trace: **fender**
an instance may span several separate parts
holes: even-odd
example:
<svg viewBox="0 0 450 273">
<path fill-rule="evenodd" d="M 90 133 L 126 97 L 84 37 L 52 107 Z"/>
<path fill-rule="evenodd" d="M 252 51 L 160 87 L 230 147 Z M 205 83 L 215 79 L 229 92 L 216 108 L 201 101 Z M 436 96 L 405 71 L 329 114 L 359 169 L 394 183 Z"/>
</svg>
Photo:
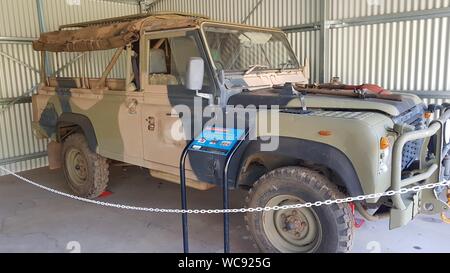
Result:
<svg viewBox="0 0 450 273">
<path fill-rule="evenodd" d="M 81 128 L 87 140 L 89 148 L 92 152 L 96 152 L 98 144 L 94 128 L 88 117 L 85 116 L 80 114 L 70 113 L 62 113 L 58 119 L 58 124 L 57 126 L 58 128 L 64 123 L 76 124 L 77 125 Z"/>
<path fill-rule="evenodd" d="M 241 160 L 234 160 L 231 164 L 229 177 L 229 181 L 235 188 L 243 183 L 241 175 L 242 175 L 241 169 L 246 167 L 248 160 L 252 160 L 256 155 L 268 159 L 267 162 L 261 162 L 264 166 L 271 165 L 271 161 L 276 161 L 277 158 L 286 158 L 283 163 L 292 164 L 308 163 L 312 165 L 323 166 L 331 170 L 338 180 L 332 182 L 340 186 L 344 186 L 352 197 L 364 194 L 360 181 L 351 161 L 343 152 L 332 146 L 325 144 L 308 140 L 297 139 L 285 137 L 280 137 L 279 146 L 277 150 L 269 152 L 264 152 L 260 149 L 262 142 L 261 140 L 250 141 L 244 144 L 236 154 L 236 158 L 241 158 Z M 287 165 L 277 166 L 276 163 L 267 170 L 273 170 Z M 235 181 L 230 181 L 232 179 Z"/>
</svg>

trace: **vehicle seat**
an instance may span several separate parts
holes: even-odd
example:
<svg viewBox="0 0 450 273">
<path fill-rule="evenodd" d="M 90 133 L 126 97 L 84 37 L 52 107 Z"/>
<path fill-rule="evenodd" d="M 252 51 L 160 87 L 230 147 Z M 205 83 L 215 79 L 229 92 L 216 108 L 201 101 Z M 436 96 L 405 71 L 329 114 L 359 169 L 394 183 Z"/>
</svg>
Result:
<svg viewBox="0 0 450 273">
<path fill-rule="evenodd" d="M 177 85 L 178 82 L 175 76 L 168 74 L 166 59 L 164 50 L 160 49 L 151 49 L 150 52 L 149 75 L 149 85 Z"/>
</svg>

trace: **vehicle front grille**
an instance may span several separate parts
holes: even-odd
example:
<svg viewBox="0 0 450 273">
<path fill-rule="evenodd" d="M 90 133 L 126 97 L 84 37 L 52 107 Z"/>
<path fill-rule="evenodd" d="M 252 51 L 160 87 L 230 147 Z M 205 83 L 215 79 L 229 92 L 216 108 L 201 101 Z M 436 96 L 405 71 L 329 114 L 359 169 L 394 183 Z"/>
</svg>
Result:
<svg viewBox="0 0 450 273">
<path fill-rule="evenodd" d="M 418 141 L 413 141 L 406 143 L 403 150 L 402 157 L 402 170 L 404 170 L 410 167 L 413 162 L 419 159 L 421 146 L 422 146 L 423 140 L 416 140 Z"/>
<path fill-rule="evenodd" d="M 424 140 L 418 140 L 414 141 L 411 141 L 406 143 L 403 150 L 402 155 L 402 170 L 404 170 L 410 167 L 415 161 L 419 159 L 420 155 L 421 148 L 423 144 Z M 425 120 L 422 113 L 420 116 L 416 116 L 416 117 L 413 122 L 408 123 L 413 126 L 418 130 L 424 129 Z"/>
</svg>

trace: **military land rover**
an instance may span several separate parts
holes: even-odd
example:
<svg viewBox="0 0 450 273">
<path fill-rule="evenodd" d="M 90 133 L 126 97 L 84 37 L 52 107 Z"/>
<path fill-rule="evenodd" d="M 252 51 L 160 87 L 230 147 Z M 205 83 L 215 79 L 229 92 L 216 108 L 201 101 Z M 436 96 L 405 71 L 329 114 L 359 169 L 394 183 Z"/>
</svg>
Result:
<svg viewBox="0 0 450 273">
<path fill-rule="evenodd" d="M 394 94 L 373 85 L 350 86 L 334 82 L 327 84 L 309 84 L 307 66 L 300 65 L 284 33 L 279 30 L 214 21 L 202 16 L 172 13 L 138 15 L 62 26 L 59 31 L 44 33 L 32 46 L 42 53 L 41 83 L 37 94 L 33 96 L 33 129 L 36 137 L 49 139 L 48 152 L 51 169 L 63 168 L 69 186 L 77 196 L 92 198 L 99 196 L 107 187 L 110 163 L 119 162 L 147 168 L 153 177 L 179 183 L 179 159 L 190 139 L 175 137 L 174 128 L 179 128 L 195 137 L 209 120 L 204 118 L 198 128 L 184 121 L 182 115 L 173 109 L 180 105 L 194 108 L 194 101 L 200 100 L 200 107 L 214 106 L 218 108 L 255 106 L 257 115 L 262 108 L 267 112 L 277 112 L 277 134 L 264 135 L 258 131 L 256 137 L 245 141 L 231 165 L 228 183 L 231 187 L 248 189 L 247 207 L 278 206 L 394 191 L 437 182 L 450 176 L 448 155 L 450 136 L 446 124 L 450 114 L 444 106 L 426 106 L 418 97 L 408 94 Z M 354 220 L 350 203 L 334 203 L 327 206 L 285 210 L 246 213 L 246 223 L 258 247 L 265 252 L 347 252 L 352 245 Z M 442 199 L 445 189 L 441 187 L 408 194 L 378 197 L 354 203 L 360 214 L 371 221 L 389 217 L 391 229 L 405 225 L 419 213 L 437 214 L 446 212 L 449 207 Z M 67 76 L 46 73 L 45 64 L 52 56 L 66 53 L 89 54 L 103 51 L 115 52 L 99 77 L 90 77 L 83 70 Z M 214 161 L 190 159 L 186 174 L 188 186 L 206 191 L 216 185 Z M 273 137 L 279 138 L 276 147 L 271 150 L 262 149 L 263 144 Z M 123 78 L 112 78 L 111 71 L 118 66 L 125 72 Z"/>
</svg>

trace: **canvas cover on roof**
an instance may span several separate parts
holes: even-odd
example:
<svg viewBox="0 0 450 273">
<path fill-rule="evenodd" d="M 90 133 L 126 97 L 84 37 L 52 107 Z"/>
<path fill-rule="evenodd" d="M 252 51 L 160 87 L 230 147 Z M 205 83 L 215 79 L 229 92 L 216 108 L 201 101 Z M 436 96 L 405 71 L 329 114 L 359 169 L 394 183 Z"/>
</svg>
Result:
<svg viewBox="0 0 450 273">
<path fill-rule="evenodd" d="M 128 21 L 118 22 L 111 18 L 111 23 L 106 22 L 90 25 L 77 29 L 56 31 L 41 34 L 39 40 L 33 42 L 33 48 L 37 51 L 64 52 L 80 52 L 113 49 L 123 47 L 139 40 L 140 31 L 144 28 L 149 31 L 172 29 L 198 26 L 203 18 L 178 14 L 168 14 L 166 15 L 151 15 L 139 19 L 135 19 Z"/>
</svg>

